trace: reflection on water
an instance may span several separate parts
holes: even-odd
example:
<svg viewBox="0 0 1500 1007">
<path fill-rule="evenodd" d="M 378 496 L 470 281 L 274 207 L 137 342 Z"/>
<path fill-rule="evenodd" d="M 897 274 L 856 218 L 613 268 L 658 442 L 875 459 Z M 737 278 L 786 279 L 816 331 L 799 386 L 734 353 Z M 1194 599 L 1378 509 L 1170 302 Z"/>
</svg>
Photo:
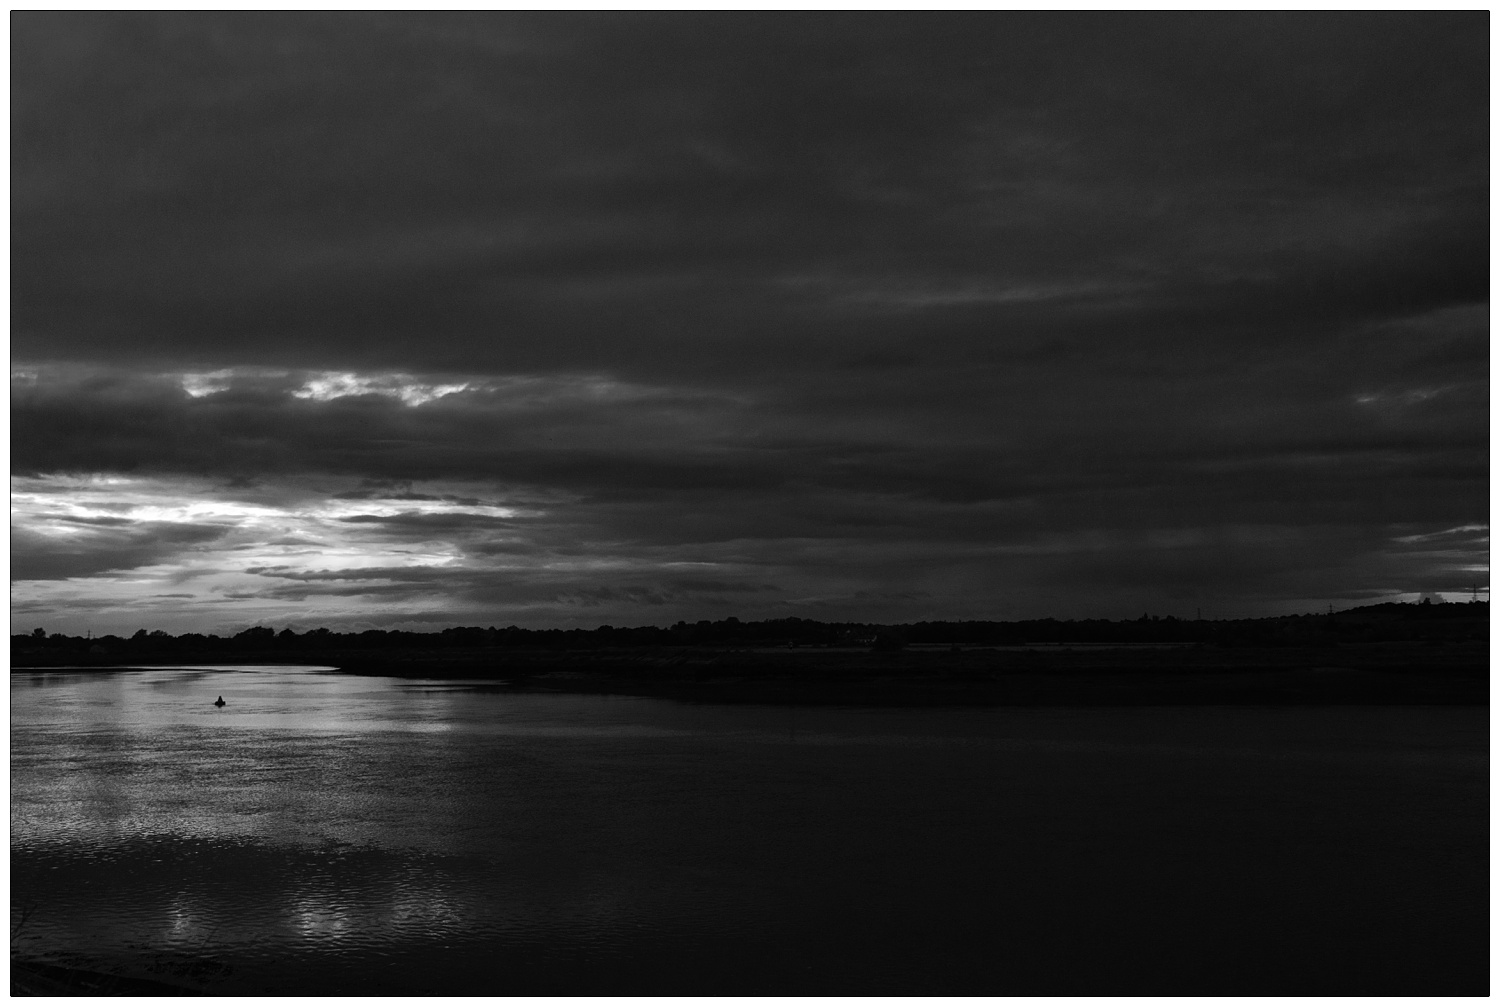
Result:
<svg viewBox="0 0 1500 1007">
<path fill-rule="evenodd" d="M 12 679 L 12 918 L 17 955 L 232 993 L 1466 993 L 1485 984 L 1486 711 L 1473 709 L 841 710 L 696 706 L 614 697 L 536 695 L 284 668 L 13 674 Z"/>
</svg>

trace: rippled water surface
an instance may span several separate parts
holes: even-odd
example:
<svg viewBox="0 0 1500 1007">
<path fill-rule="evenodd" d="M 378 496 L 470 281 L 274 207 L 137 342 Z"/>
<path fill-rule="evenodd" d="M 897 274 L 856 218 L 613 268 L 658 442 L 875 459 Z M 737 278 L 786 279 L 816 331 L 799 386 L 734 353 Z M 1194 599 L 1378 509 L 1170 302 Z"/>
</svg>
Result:
<svg viewBox="0 0 1500 1007">
<path fill-rule="evenodd" d="M 12 949 L 23 958 L 162 980 L 216 993 L 697 994 L 1485 993 L 1487 978 L 1487 712 L 1478 708 L 873 710 L 698 706 L 620 697 L 518 694 L 466 684 L 346 676 L 309 669 L 227 668 L 12 674 Z"/>
</svg>

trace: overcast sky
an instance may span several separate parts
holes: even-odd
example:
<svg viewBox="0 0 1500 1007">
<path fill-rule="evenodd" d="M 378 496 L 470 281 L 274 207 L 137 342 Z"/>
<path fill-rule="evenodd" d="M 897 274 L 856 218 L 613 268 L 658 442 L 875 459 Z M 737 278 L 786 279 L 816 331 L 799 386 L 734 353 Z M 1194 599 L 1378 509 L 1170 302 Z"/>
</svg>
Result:
<svg viewBox="0 0 1500 1007">
<path fill-rule="evenodd" d="M 12 605 L 14 630 L 230 632 L 243 628 L 662 625 L 730 615 L 876 621 L 1279 614 L 1433 594 L 1463 600 L 1488 573 L 1488 12 L 1396 14 L 189 14 L 12 12 Z"/>
</svg>

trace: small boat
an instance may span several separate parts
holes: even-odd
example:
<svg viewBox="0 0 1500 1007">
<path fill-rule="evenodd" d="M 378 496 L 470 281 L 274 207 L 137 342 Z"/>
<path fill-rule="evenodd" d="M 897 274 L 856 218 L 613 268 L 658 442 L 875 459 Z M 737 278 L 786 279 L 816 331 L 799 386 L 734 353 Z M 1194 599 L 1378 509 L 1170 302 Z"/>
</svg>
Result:
<svg viewBox="0 0 1500 1007">
<path fill-rule="evenodd" d="M 221 708 L 226 705 L 225 701 L 223 699 L 221 694 L 213 704 L 217 707 Z"/>
</svg>

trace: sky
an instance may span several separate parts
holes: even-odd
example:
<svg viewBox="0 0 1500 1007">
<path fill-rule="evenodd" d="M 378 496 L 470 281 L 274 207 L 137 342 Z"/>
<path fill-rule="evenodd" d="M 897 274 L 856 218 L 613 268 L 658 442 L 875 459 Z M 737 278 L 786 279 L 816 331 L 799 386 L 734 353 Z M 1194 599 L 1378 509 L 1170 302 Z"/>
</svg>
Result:
<svg viewBox="0 0 1500 1007">
<path fill-rule="evenodd" d="M 232 632 L 257 624 L 283 628 L 584 627 L 790 617 L 836 621 L 1263 616 L 1397 600 L 1488 597 L 1488 13 L 183 13 L 22 11 L 11 13 L 11 534 L 13 632 Z"/>
</svg>

